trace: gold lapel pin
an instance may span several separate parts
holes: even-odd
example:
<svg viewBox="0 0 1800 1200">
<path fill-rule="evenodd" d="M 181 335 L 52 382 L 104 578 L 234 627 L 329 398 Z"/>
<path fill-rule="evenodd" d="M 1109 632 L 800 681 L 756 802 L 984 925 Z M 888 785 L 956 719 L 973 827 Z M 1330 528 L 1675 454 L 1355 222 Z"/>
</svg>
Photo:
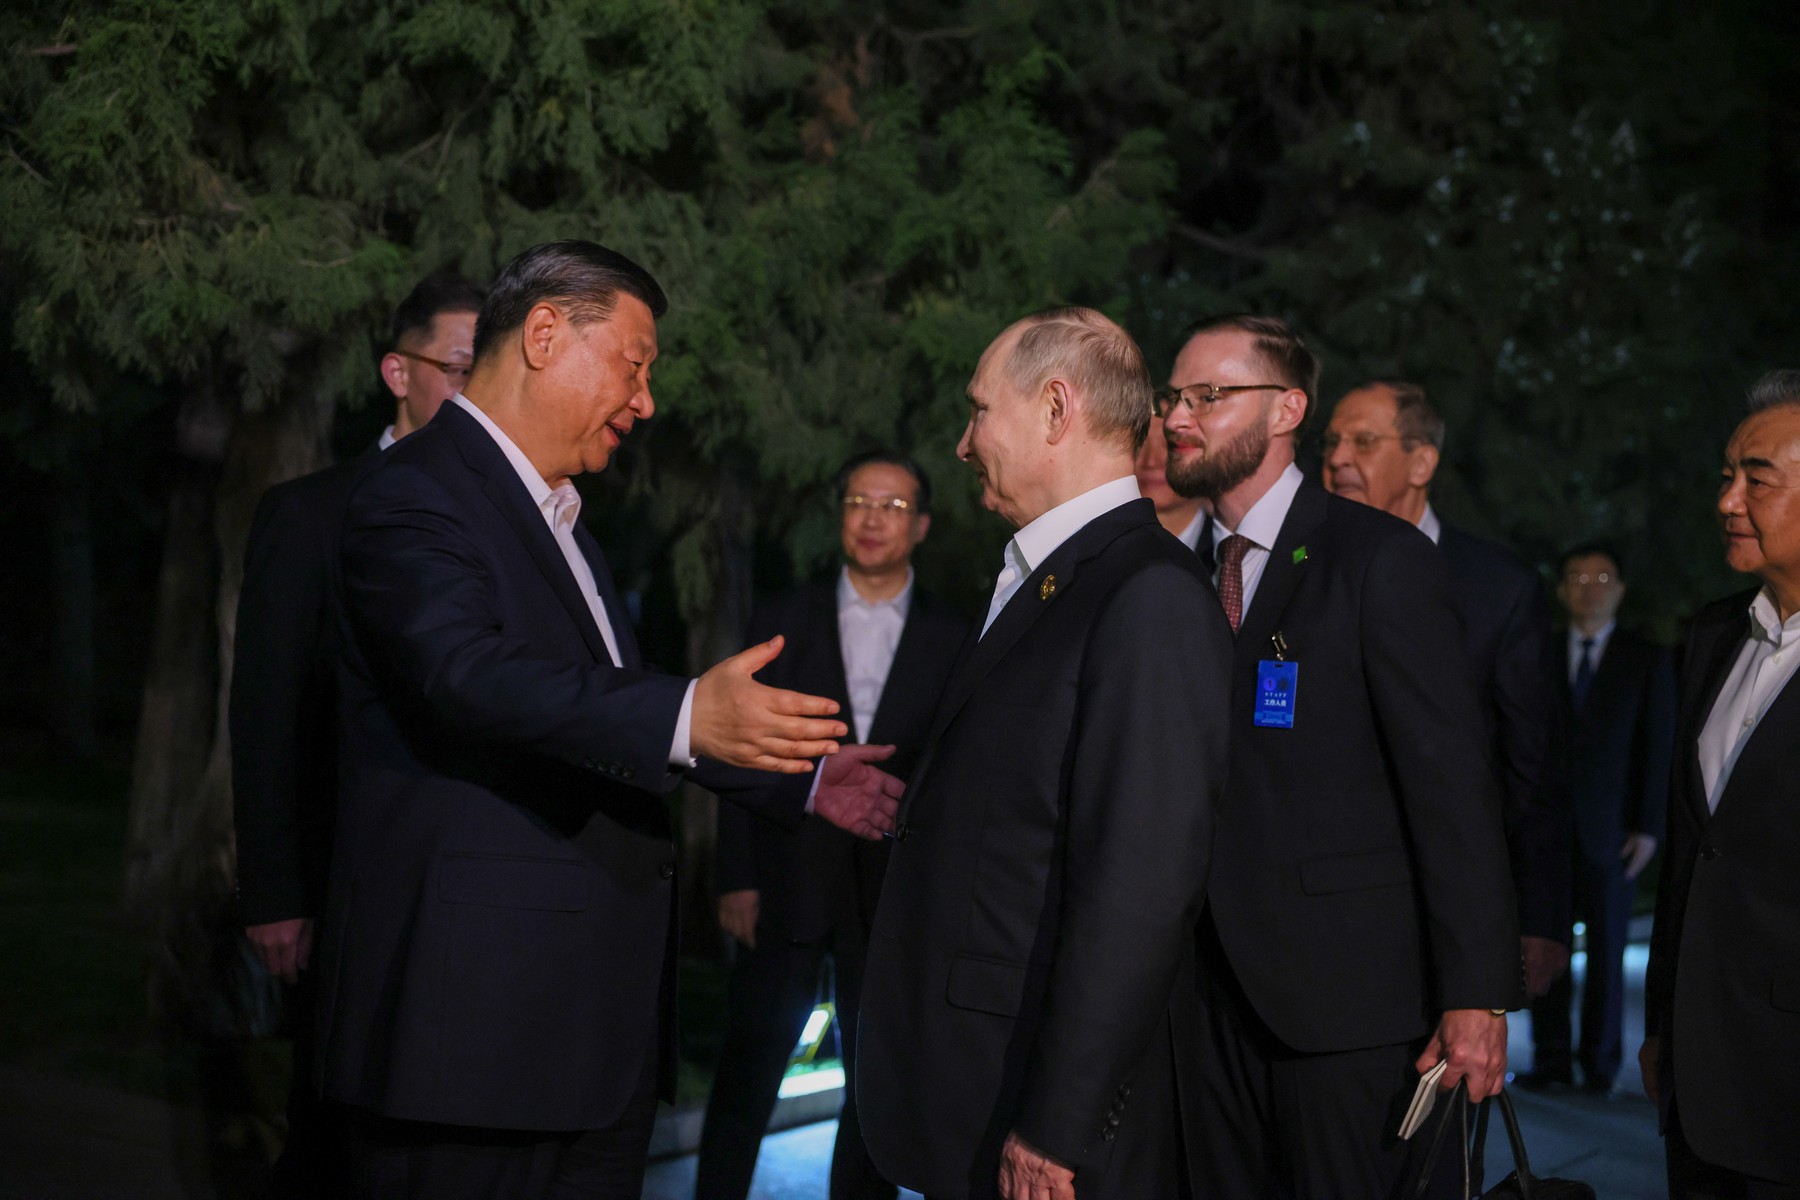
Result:
<svg viewBox="0 0 1800 1200">
<path fill-rule="evenodd" d="M 1056 593 L 1056 585 L 1055 576 L 1051 574 L 1046 576 L 1041 583 L 1039 590 L 1040 600 L 1047 601 Z"/>
</svg>

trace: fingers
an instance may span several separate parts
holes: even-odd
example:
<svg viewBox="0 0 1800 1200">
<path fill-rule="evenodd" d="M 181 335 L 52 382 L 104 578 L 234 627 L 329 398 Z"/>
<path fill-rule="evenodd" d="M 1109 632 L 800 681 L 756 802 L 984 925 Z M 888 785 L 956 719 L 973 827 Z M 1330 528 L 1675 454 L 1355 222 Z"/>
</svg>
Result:
<svg viewBox="0 0 1800 1200">
<path fill-rule="evenodd" d="M 724 661 L 721 665 L 736 673 L 752 675 L 773 661 L 783 649 L 785 642 L 780 634 L 766 642 L 752 646 Z"/>
<path fill-rule="evenodd" d="M 884 761 L 892 757 L 898 748 L 894 745 L 882 745 L 854 743 L 841 746 L 838 754 L 846 759 L 862 763 L 872 763 Z"/>
<path fill-rule="evenodd" d="M 834 700 L 799 692 L 757 685 L 764 694 L 760 698 L 771 713 L 783 716 L 818 718 L 833 716 L 840 711 L 840 705 Z M 848 731 L 843 722 L 828 722 L 836 730 L 829 736 L 844 737 Z"/>
<path fill-rule="evenodd" d="M 314 940 L 314 922 L 309 918 L 302 926 L 295 953 L 295 965 L 296 971 L 304 971 L 309 967 L 310 955 Z"/>
</svg>

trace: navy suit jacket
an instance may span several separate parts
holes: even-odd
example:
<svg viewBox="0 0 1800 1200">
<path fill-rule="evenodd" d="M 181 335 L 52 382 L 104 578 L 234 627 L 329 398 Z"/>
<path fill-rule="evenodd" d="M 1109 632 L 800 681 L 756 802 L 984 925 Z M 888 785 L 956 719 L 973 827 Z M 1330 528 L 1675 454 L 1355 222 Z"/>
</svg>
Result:
<svg viewBox="0 0 1800 1200">
<path fill-rule="evenodd" d="M 1486 733 L 1502 786 L 1506 833 L 1522 934 L 1570 943 L 1572 934 L 1571 818 L 1552 750 L 1556 712 L 1551 618 L 1541 579 L 1533 569 L 1506 548 L 1445 525 L 1437 542 L 1448 568 L 1452 602 L 1462 621 Z"/>
<path fill-rule="evenodd" d="M 326 1095 L 396 1118 L 492 1128 L 570 1130 L 604 1127 L 616 1120 L 658 1054 L 665 1096 L 672 1090 L 673 848 L 664 794 L 677 782 L 667 759 L 687 680 L 646 672 L 602 555 L 583 528 L 576 531 L 615 631 L 623 666 L 613 666 L 595 620 L 537 507 L 498 445 L 470 414 L 448 403 L 428 427 L 395 446 L 353 491 L 343 534 L 342 590 L 347 633 L 342 695 L 343 765 L 336 843 L 322 937 L 320 1064 Z"/>
<path fill-rule="evenodd" d="M 1620 853 L 1626 834 L 1640 832 L 1664 841 L 1677 705 L 1675 677 L 1669 651 L 1623 630 L 1616 630 L 1609 639 L 1581 711 L 1575 711 L 1567 670 L 1557 676 L 1557 692 L 1567 750 L 1567 777 L 1576 834 L 1576 849 L 1585 861 L 1623 872 Z M 1559 634 L 1556 645 L 1566 650 L 1566 636 Z"/>
<path fill-rule="evenodd" d="M 753 816 L 742 806 L 726 805 L 719 811 L 715 874 L 718 892 L 752 889 L 760 891 L 759 943 L 770 938 L 792 943 L 819 943 L 830 937 L 866 938 L 880 890 L 888 852 L 888 843 L 863 840 L 822 821 L 809 821 L 793 833 Z M 917 762 L 939 698 L 968 629 L 965 622 L 915 586 L 900 641 L 870 729 L 870 743 L 896 745 L 896 752 L 881 768 L 905 781 Z M 754 645 L 781 633 L 787 639 L 783 654 L 758 674 L 762 682 L 837 700 L 847 721 L 850 707 L 838 626 L 836 581 L 807 584 L 760 606 L 751 621 L 750 640 Z M 780 776 L 772 786 L 804 796 L 810 787 L 810 775 Z"/>
<path fill-rule="evenodd" d="M 1708 809 L 1697 743 L 1749 631 L 1748 610 L 1754 591 L 1708 605 L 1696 616 L 1681 669 L 1677 748 L 1671 782 L 1668 828 L 1646 987 L 1646 1030 L 1660 1039 L 1659 1071 L 1665 1122 L 1671 1102 L 1678 1107 L 1682 1132 L 1700 1159 L 1765 1179 L 1800 1184 L 1800 1095 L 1792 1084 L 1800 1072 L 1800 802 L 1800 679 L 1790 679 L 1745 742 L 1715 811 Z"/>
</svg>

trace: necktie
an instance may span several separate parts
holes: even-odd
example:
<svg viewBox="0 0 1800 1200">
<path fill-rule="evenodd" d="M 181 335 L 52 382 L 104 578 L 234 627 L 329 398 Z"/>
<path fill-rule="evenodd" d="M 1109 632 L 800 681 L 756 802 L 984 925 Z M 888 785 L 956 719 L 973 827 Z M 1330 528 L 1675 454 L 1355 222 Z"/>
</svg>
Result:
<svg viewBox="0 0 1800 1200">
<path fill-rule="evenodd" d="M 1220 568 L 1219 593 L 1225 614 L 1234 633 L 1238 630 L 1242 620 L 1244 595 L 1242 568 L 1244 557 L 1253 544 L 1246 536 L 1233 534 L 1223 539 L 1219 546 Z"/>
<path fill-rule="evenodd" d="M 1571 689 L 1574 705 L 1577 710 L 1583 708 L 1592 685 L 1595 672 L 1593 653 L 1596 642 L 1594 637 L 1583 637 L 1580 642 L 1580 656 Z"/>
</svg>

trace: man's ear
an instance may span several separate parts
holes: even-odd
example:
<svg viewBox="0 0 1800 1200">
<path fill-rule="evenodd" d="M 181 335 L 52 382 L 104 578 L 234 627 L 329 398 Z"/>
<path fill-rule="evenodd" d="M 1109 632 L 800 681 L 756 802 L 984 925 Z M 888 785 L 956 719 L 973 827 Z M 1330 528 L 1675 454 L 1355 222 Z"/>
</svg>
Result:
<svg viewBox="0 0 1800 1200">
<path fill-rule="evenodd" d="M 915 547 L 924 541 L 928 533 L 931 523 L 930 513 L 922 514 L 916 518 L 912 543 Z"/>
<path fill-rule="evenodd" d="M 380 371 L 382 379 L 396 400 L 403 398 L 406 394 L 409 381 L 410 362 L 398 353 L 390 352 L 381 358 Z"/>
<path fill-rule="evenodd" d="M 540 302 L 528 312 L 519 332 L 521 352 L 528 368 L 534 370 L 542 370 L 548 367 L 555 356 L 559 339 L 568 329 L 567 319 L 552 303 Z"/>
<path fill-rule="evenodd" d="M 1074 427 L 1077 405 L 1072 391 L 1066 382 L 1057 378 L 1051 378 L 1044 386 L 1042 397 L 1046 427 L 1046 442 L 1053 445 L 1063 440 Z"/>
<path fill-rule="evenodd" d="M 1277 402 L 1275 423 L 1270 433 L 1275 436 L 1297 433 L 1304 423 L 1309 409 L 1309 401 L 1305 392 L 1296 388 L 1289 388 L 1282 393 Z"/>
<path fill-rule="evenodd" d="M 1425 442 L 1411 452 L 1407 478 L 1410 485 L 1416 487 L 1427 487 L 1433 479 L 1440 460 L 1439 448 Z"/>
</svg>

